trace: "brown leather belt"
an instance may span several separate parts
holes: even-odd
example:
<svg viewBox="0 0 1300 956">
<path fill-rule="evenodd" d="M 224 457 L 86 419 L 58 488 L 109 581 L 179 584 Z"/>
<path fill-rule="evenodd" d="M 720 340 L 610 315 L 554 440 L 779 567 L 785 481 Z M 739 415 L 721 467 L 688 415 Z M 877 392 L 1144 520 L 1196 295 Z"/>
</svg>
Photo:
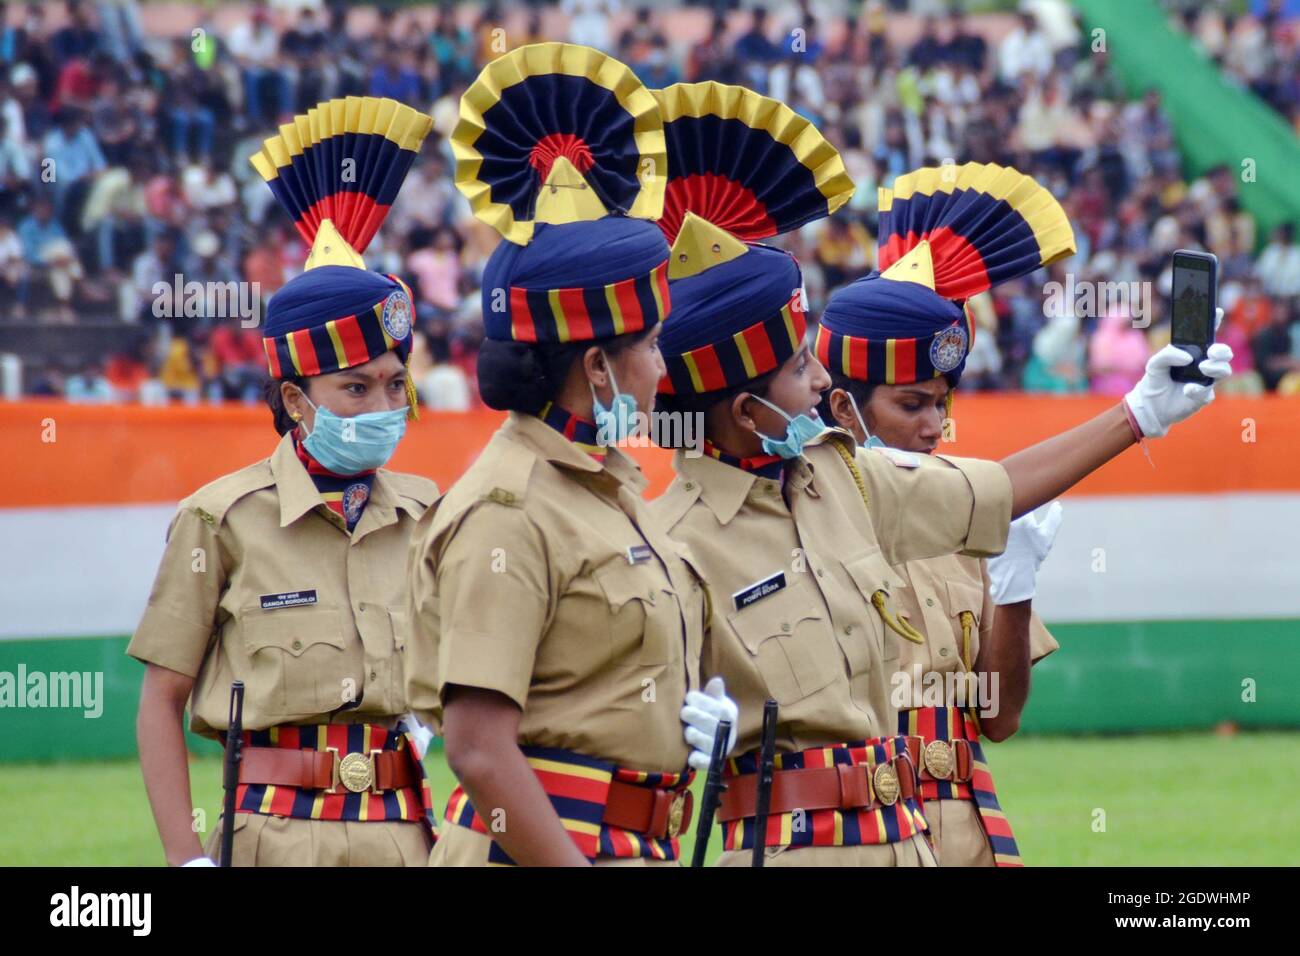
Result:
<svg viewBox="0 0 1300 956">
<path fill-rule="evenodd" d="M 872 767 L 865 764 L 843 765 L 822 768 L 779 770 L 774 772 L 769 812 L 775 814 L 787 813 L 795 810 L 812 811 L 826 809 L 855 810 L 877 810 L 914 797 L 917 791 L 915 771 L 906 755 L 899 755 L 891 762 Z M 727 788 L 721 795 L 717 818 L 723 822 L 752 817 L 756 814 L 757 774 L 748 774 L 727 779 Z"/>
<path fill-rule="evenodd" d="M 244 746 L 239 766 L 239 783 L 287 786 L 333 793 L 340 792 L 340 786 L 350 792 L 380 792 L 417 786 L 420 780 L 409 751 L 374 751 L 369 754 L 353 753 L 340 755 L 336 749 L 321 750 Z"/>
<path fill-rule="evenodd" d="M 612 780 L 610 786 L 602 820 L 604 824 L 658 839 L 676 838 L 689 827 L 693 812 L 693 796 L 690 791 L 647 787 Z"/>
<path fill-rule="evenodd" d="M 919 771 L 922 782 L 929 782 L 939 780 L 965 784 L 971 780 L 973 773 L 973 757 L 969 742 L 963 739 L 957 739 L 950 741 L 930 740 L 920 736 L 909 735 L 905 737 L 910 758 Z"/>
</svg>

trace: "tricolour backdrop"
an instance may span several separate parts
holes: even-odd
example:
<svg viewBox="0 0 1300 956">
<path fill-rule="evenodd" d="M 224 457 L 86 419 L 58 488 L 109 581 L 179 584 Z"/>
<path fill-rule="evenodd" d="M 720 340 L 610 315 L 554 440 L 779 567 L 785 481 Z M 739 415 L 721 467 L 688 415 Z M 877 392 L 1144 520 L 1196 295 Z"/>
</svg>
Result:
<svg viewBox="0 0 1300 956">
<path fill-rule="evenodd" d="M 1205 728 L 1226 721 L 1253 726 L 1300 726 L 1300 442 L 1300 404 L 1291 399 L 1221 399 L 1165 439 L 1149 443 L 1154 469 L 1139 449 L 1130 450 L 1066 496 L 1064 525 L 1042 574 L 1036 606 L 1058 636 L 1063 649 L 1035 669 L 1033 695 L 1022 726 L 1030 733 Z M 123 654 L 127 640 L 141 614 L 177 500 L 209 480 L 268 455 L 277 439 L 263 408 L 82 406 L 20 401 L 0 408 L 0 730 L 0 760 L 120 756 L 134 753 L 134 719 L 142 668 Z M 955 438 L 943 452 L 996 459 L 1086 419 L 1114 402 L 1110 399 L 962 395 L 955 405 Z M 425 474 L 445 488 L 467 467 L 502 418 L 496 412 L 426 416 L 411 426 L 392 467 Z M 3 694 L 6 677 L 13 688 L 20 673 L 80 672 L 103 675 L 99 716 L 87 717 L 85 708 L 25 708 Z M 666 451 L 634 448 L 657 494 L 672 476 Z"/>
</svg>

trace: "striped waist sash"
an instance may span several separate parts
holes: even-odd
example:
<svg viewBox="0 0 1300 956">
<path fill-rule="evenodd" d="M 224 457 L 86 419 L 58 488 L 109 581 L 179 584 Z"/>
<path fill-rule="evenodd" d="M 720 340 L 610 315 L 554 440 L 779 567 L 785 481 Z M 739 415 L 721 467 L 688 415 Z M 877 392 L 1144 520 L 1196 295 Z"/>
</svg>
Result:
<svg viewBox="0 0 1300 956">
<path fill-rule="evenodd" d="M 417 757 L 409 735 L 377 725 L 353 723 L 300 726 L 280 726 L 258 731 L 245 731 L 242 736 L 244 747 L 336 751 L 340 761 L 351 753 L 368 757 L 373 751 L 405 753 L 414 769 L 413 778 L 418 784 L 379 792 L 353 792 L 342 785 L 332 793 L 325 789 L 257 783 L 240 783 L 236 791 L 236 811 L 303 819 L 362 821 L 419 821 L 432 828 L 434 817 L 432 795 L 422 763 Z"/>
<path fill-rule="evenodd" d="M 899 798 L 893 805 L 870 810 L 823 809 L 769 814 L 767 826 L 767 846 L 846 846 L 893 843 L 907 840 L 928 830 L 919 801 L 914 798 Z M 861 742 L 776 754 L 774 764 L 775 771 L 813 769 L 860 765 L 872 768 L 897 761 L 895 768 L 915 772 L 907 758 L 906 741 L 901 737 L 887 737 Z M 724 850 L 746 850 L 753 848 L 756 822 L 752 816 L 722 823 Z M 729 778 L 758 773 L 758 753 L 752 752 L 727 761 L 723 775 Z"/>
<path fill-rule="evenodd" d="M 922 774 L 922 796 L 925 801 L 949 799 L 970 800 L 974 802 L 997 866 L 1014 867 L 1023 865 L 1012 830 L 999 804 L 993 779 L 981 747 L 979 734 L 974 722 L 963 709 L 951 707 L 922 707 L 899 712 L 899 733 L 920 739 L 921 754 L 931 753 L 932 757 L 922 757 L 920 766 L 939 772 Z M 946 772 L 948 767 L 956 768 L 958 762 L 953 747 L 958 740 L 966 743 L 955 745 L 969 747 L 971 770 L 969 780 L 939 779 L 935 777 L 957 777 L 957 772 Z M 938 748 L 938 753 L 931 749 L 936 742 L 948 744 L 948 748 Z"/>
<path fill-rule="evenodd" d="M 680 849 L 678 835 L 662 839 L 603 823 L 612 782 L 685 793 L 695 773 L 655 773 L 621 768 L 612 763 L 560 748 L 520 747 L 522 752 L 536 775 L 564 827 L 579 850 L 591 861 L 600 857 L 625 858 L 647 858 L 672 861 L 678 859 Z M 491 815 L 485 820 L 474 808 L 463 788 L 458 785 L 450 797 L 445 814 L 446 821 L 490 837 L 500 829 Z M 513 861 L 494 839 L 488 855 L 488 865 L 515 865 Z"/>
</svg>

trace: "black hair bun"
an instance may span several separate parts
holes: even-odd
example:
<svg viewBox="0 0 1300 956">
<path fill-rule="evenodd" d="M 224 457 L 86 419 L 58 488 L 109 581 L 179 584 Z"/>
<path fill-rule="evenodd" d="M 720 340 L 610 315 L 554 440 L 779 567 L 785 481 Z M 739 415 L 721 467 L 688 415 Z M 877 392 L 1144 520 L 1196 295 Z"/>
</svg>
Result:
<svg viewBox="0 0 1300 956">
<path fill-rule="evenodd" d="M 527 414 L 536 414 L 553 396 L 555 389 L 549 381 L 534 347 L 528 343 L 487 339 L 482 342 L 477 359 L 478 385 L 481 398 L 488 407 L 498 410 L 517 411 Z"/>
</svg>

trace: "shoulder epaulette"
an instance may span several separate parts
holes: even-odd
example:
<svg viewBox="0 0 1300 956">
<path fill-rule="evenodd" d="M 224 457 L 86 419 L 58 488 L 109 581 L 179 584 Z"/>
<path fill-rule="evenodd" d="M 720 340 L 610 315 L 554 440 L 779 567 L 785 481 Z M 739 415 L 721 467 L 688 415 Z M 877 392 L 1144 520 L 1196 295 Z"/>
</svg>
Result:
<svg viewBox="0 0 1300 956">
<path fill-rule="evenodd" d="M 530 450 L 515 442 L 501 442 L 494 451 L 491 482 L 484 482 L 477 496 L 479 500 L 488 500 L 507 506 L 522 507 L 536 457 Z"/>
<path fill-rule="evenodd" d="M 220 526 L 228 509 L 239 500 L 260 489 L 273 486 L 275 482 L 268 458 L 217 479 L 203 486 L 181 501 L 178 507 L 182 510 L 189 510 L 206 523 L 216 527 Z"/>
<path fill-rule="evenodd" d="M 427 508 L 437 500 L 440 494 L 437 484 L 431 480 L 419 475 L 402 472 L 392 472 L 384 470 L 383 475 L 397 494 L 417 502 Z"/>
</svg>

